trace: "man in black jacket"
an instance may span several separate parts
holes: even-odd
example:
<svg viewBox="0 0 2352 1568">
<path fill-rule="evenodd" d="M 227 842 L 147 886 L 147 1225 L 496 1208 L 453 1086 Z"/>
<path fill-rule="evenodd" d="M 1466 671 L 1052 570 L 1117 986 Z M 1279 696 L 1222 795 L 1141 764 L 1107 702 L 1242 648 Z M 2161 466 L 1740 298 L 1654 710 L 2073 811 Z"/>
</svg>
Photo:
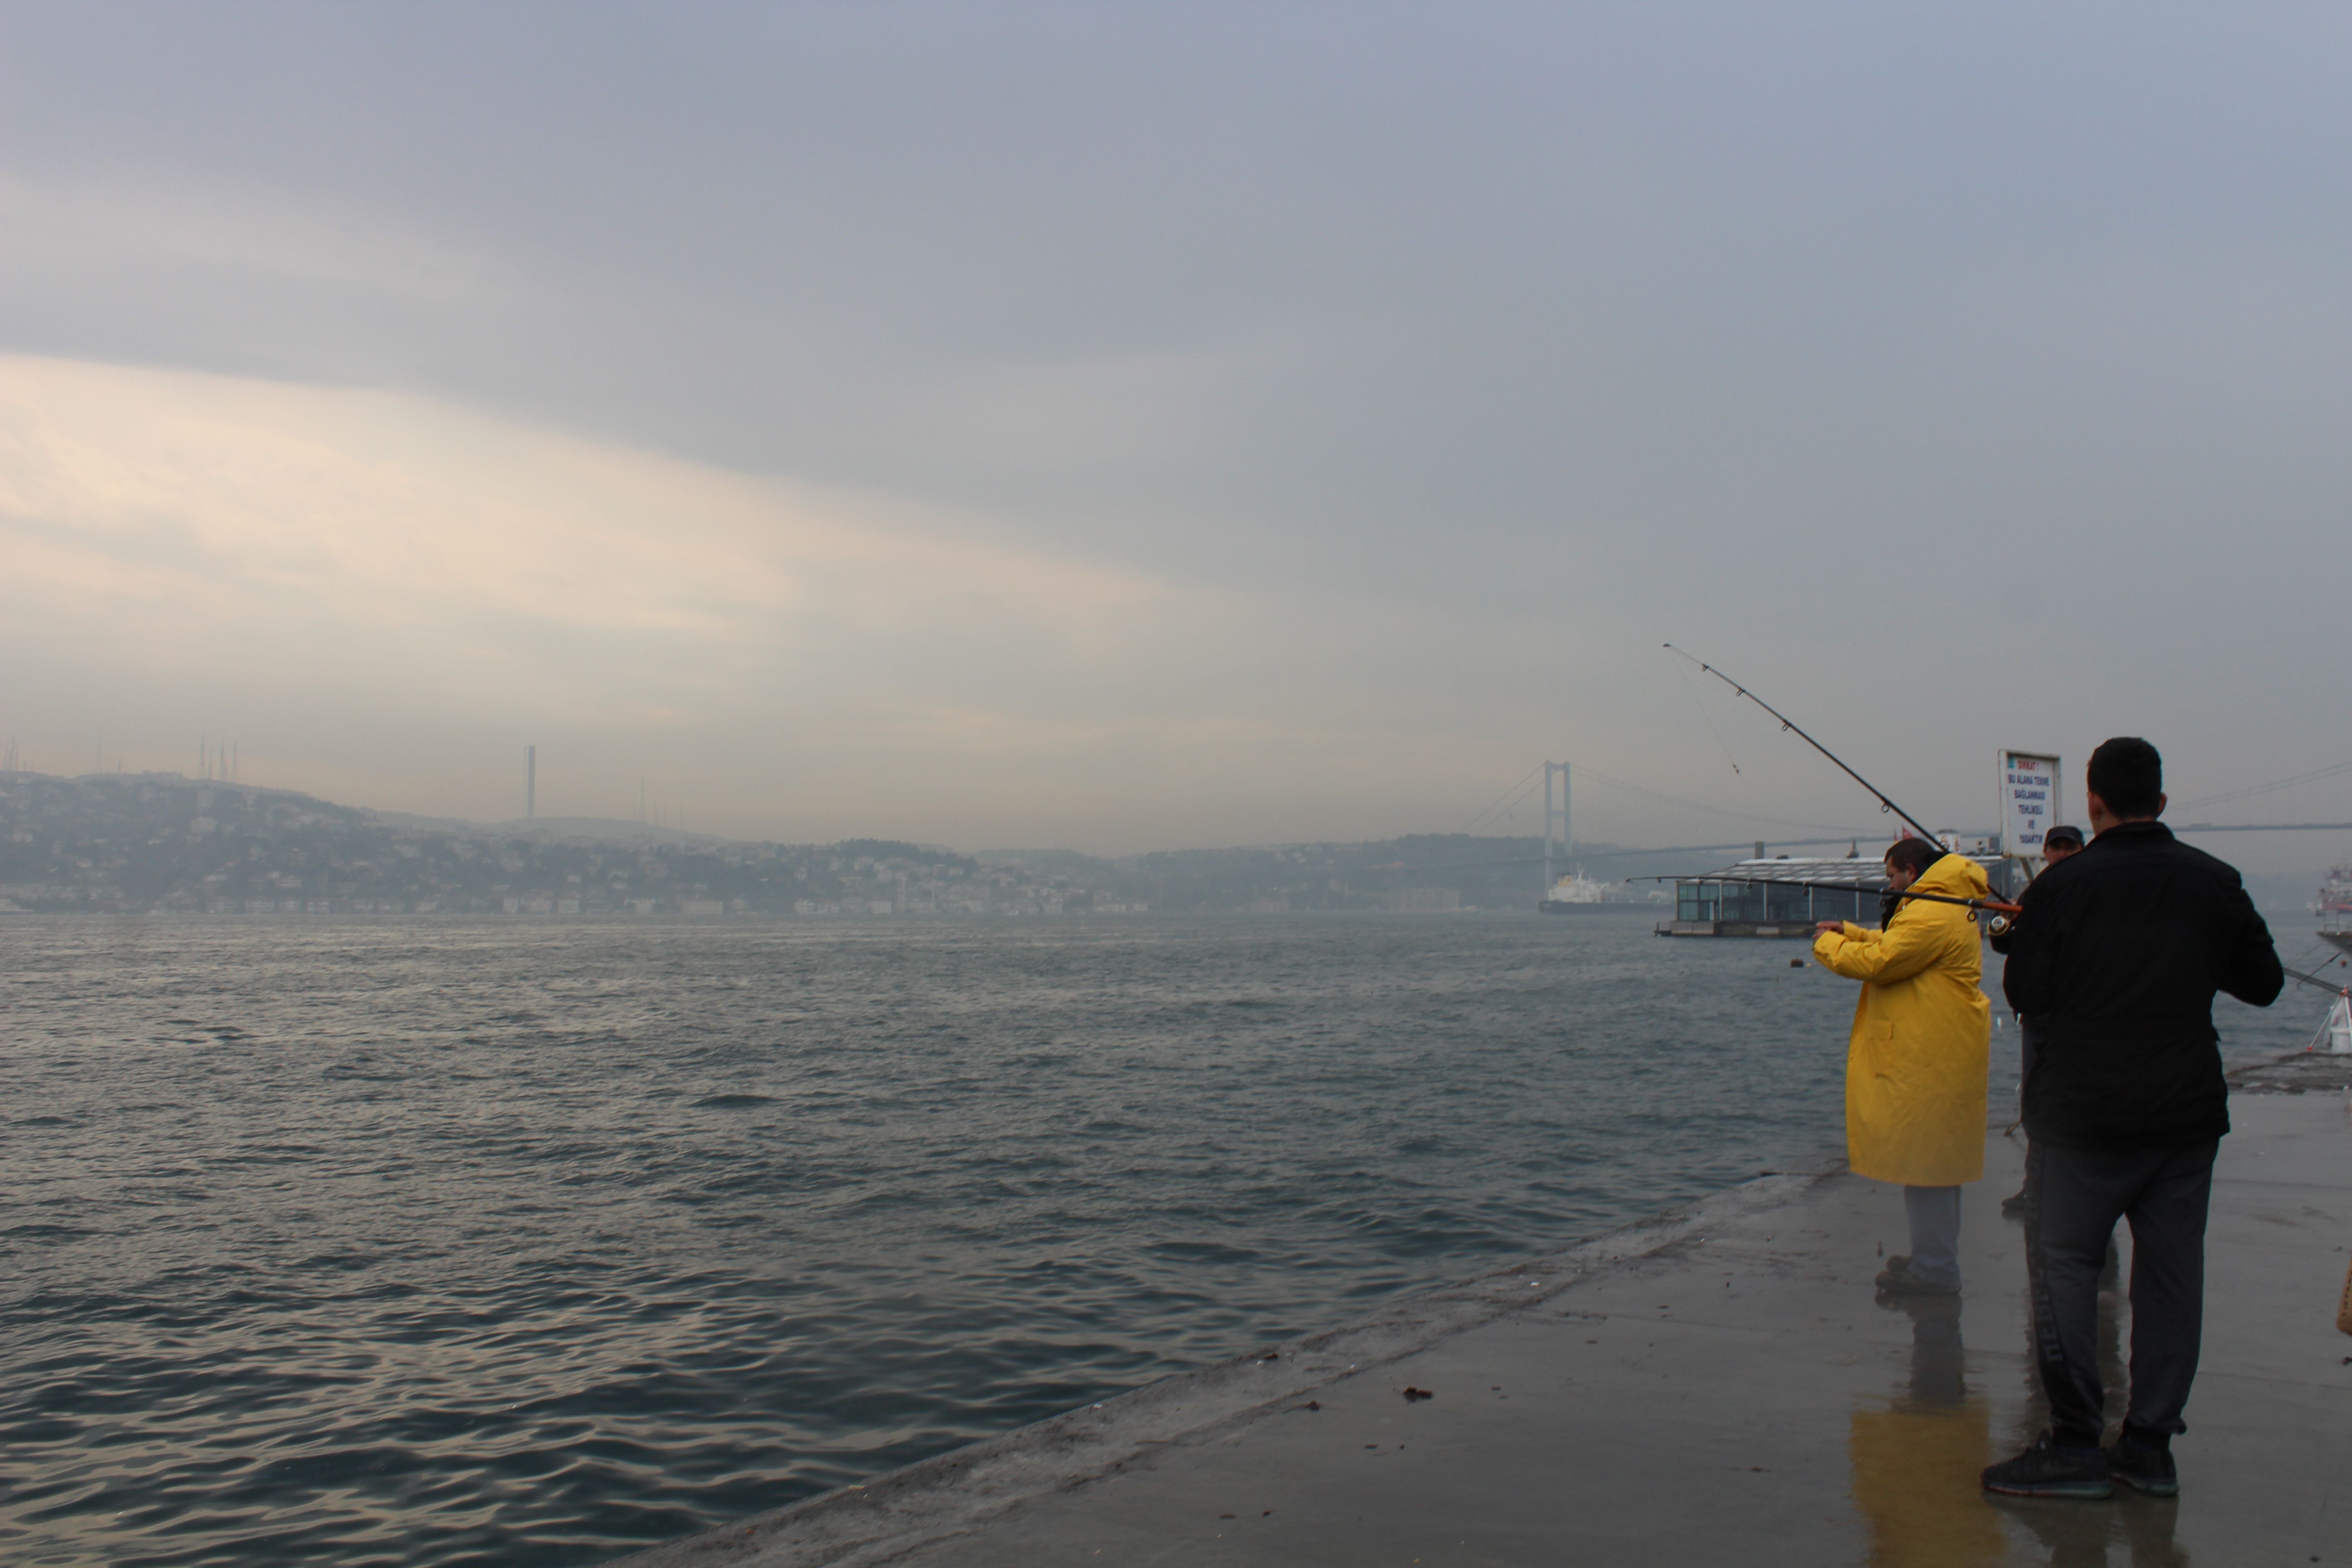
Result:
<svg viewBox="0 0 2352 1568">
<path fill-rule="evenodd" d="M 2269 933 L 2231 866 L 2179 842 L 2157 819 L 2165 806 L 2159 754 L 2144 739 L 2116 738 L 2098 747 L 2086 770 L 2093 842 L 2029 886 L 2011 941 L 2003 989 L 2014 1011 L 2039 1023 L 2038 1053 L 2021 1092 L 2029 1142 L 2025 1230 L 2036 1354 L 2053 1425 L 2032 1449 L 1983 1473 L 1989 1490 L 2028 1496 L 2107 1497 L 2114 1479 L 2158 1496 L 2178 1491 L 2169 1438 L 2179 1431 L 2200 1352 L 2204 1235 L 2214 1155 L 2230 1121 L 2210 1003 L 2218 990 L 2264 1006 L 2280 994 L 2284 977 Z M 2129 1405 L 2117 1444 L 2102 1451 L 2104 1392 L 2096 1360 L 2096 1285 L 2116 1219 L 2129 1219 L 2134 1241 Z"/>
</svg>

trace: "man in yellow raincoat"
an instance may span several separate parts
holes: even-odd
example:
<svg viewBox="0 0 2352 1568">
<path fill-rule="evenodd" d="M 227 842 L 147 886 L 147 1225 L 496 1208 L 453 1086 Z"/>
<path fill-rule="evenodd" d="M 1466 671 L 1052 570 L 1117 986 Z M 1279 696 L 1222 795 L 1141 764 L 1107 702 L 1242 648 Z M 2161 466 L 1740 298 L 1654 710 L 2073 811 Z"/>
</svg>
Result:
<svg viewBox="0 0 2352 1568">
<path fill-rule="evenodd" d="M 1850 1039 L 1846 1096 L 1850 1165 L 1860 1175 L 1904 1185 L 1911 1240 L 1910 1254 L 1890 1258 L 1874 1283 L 1882 1293 L 1947 1297 L 1958 1292 L 1959 1185 L 1981 1178 L 1987 1120 L 1990 1005 L 1980 988 L 1981 953 L 1975 915 L 1964 906 L 1890 896 L 1891 912 L 1879 931 L 1846 922 L 1822 922 L 1813 946 L 1817 962 L 1838 974 L 1864 982 Z M 1890 889 L 1960 899 L 1987 897 L 1990 888 L 1981 867 L 1921 838 L 1906 838 L 1888 848 L 1885 860 Z"/>
</svg>

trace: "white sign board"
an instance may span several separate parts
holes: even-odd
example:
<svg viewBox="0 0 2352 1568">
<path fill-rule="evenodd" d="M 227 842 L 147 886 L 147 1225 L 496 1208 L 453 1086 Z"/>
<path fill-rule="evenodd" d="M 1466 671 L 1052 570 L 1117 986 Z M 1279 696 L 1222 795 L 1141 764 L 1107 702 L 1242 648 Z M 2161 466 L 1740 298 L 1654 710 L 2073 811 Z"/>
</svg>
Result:
<svg viewBox="0 0 2352 1568">
<path fill-rule="evenodd" d="M 2041 858 L 2047 829 L 2063 820 L 2059 814 L 2059 757 L 2006 750 L 2000 753 L 2000 826 L 2003 852 L 2016 857 Z"/>
</svg>

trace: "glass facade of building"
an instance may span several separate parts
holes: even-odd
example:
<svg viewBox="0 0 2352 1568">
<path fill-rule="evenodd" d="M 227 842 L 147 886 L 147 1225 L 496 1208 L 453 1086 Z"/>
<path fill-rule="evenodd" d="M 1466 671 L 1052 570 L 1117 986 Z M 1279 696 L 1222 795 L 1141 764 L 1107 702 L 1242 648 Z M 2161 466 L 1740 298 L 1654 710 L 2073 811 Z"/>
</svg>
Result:
<svg viewBox="0 0 2352 1568">
<path fill-rule="evenodd" d="M 1677 884 L 1676 919 L 1686 921 L 1802 922 L 1833 920 L 1876 924 L 1878 894 L 1876 890 L 1791 887 L 1700 879 Z"/>
<path fill-rule="evenodd" d="M 1874 926 L 1879 923 L 1880 897 L 1886 889 L 1882 861 L 1856 856 L 1833 859 L 1780 858 L 1742 861 L 1709 873 L 1677 880 L 1675 927 L 1749 926 L 1796 927 L 1831 919 Z M 1969 856 L 1986 868 L 1996 897 L 2005 897 L 2012 878 L 2009 864 L 1994 855 Z M 1710 934 L 1703 928 L 1680 934 Z M 1780 886 L 1778 882 L 1829 885 Z M 1678 934 L 1662 926 L 1662 933 Z"/>
</svg>

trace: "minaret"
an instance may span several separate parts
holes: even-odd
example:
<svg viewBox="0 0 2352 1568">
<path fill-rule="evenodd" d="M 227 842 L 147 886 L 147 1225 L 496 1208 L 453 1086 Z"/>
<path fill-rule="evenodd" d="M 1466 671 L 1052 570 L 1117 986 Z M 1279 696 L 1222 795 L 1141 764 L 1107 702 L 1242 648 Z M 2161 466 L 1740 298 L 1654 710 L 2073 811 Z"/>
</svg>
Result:
<svg viewBox="0 0 2352 1568">
<path fill-rule="evenodd" d="M 536 748 L 534 743 L 526 747 L 526 818 L 535 818 L 535 775 Z"/>
</svg>

